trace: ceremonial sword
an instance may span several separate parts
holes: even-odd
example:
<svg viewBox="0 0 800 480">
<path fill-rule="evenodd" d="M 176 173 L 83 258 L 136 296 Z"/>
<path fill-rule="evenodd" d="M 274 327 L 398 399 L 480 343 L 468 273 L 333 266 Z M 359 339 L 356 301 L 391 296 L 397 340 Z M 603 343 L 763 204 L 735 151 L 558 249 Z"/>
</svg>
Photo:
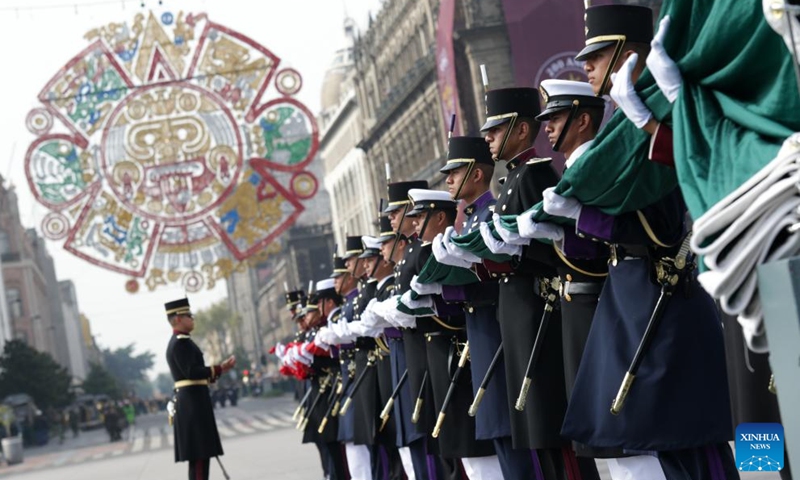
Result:
<svg viewBox="0 0 800 480">
<path fill-rule="evenodd" d="M 329 404 L 326 410 L 318 428 L 318 433 L 321 434 L 323 433 L 328 422 L 328 418 L 329 418 L 334 407 L 334 400 L 336 396 L 340 394 L 340 390 L 338 390 L 342 388 L 341 378 L 341 374 L 337 372 L 335 383 L 334 381 L 335 388 L 331 388 L 331 394 L 329 397 Z"/>
<path fill-rule="evenodd" d="M 382 418 L 382 423 L 379 431 L 382 431 L 387 423 L 390 416 L 393 405 L 397 396 L 398 396 L 403 385 L 407 379 L 408 375 L 408 370 L 406 369 L 398 381 L 398 382 L 386 404 L 383 409 L 379 417 Z"/>
<path fill-rule="evenodd" d="M 500 357 L 503 352 L 503 344 L 501 343 L 498 347 L 490 364 L 482 380 L 475 396 L 475 398 L 468 411 L 468 416 L 475 417 L 481 402 L 492 376 Z"/>
<path fill-rule="evenodd" d="M 301 412 L 309 398 L 313 390 L 312 388 L 308 388 L 308 389 L 295 411 L 292 417 L 292 420 L 296 421 Z"/>
<path fill-rule="evenodd" d="M 306 426 L 311 415 L 316 408 L 318 404 L 330 381 L 331 373 L 320 382 L 319 391 L 314 401 L 308 411 L 305 417 L 301 419 L 297 426 L 297 430 L 304 430 Z"/>
<path fill-rule="evenodd" d="M 420 417 L 423 404 L 423 396 L 425 388 L 428 378 L 428 373 L 427 368 L 424 373 L 416 400 L 414 408 L 411 419 L 411 422 L 414 424 L 418 423 Z"/>
<path fill-rule="evenodd" d="M 534 371 L 545 342 L 545 336 L 550 318 L 555 307 L 555 303 L 558 297 L 560 282 L 559 277 L 554 277 L 548 282 L 546 294 L 546 301 L 540 324 L 537 333 L 527 366 L 525 376 L 514 408 L 519 411 L 523 411 L 525 406 Z"/>
<path fill-rule="evenodd" d="M 669 300 L 682 276 L 692 270 L 686 268 L 690 250 L 690 241 L 692 234 L 691 230 L 685 237 L 678 253 L 674 259 L 662 259 L 656 265 L 657 278 L 661 288 L 659 296 L 642 338 L 611 407 L 610 411 L 614 415 L 619 415 L 643 360 L 654 338 Z"/>
<path fill-rule="evenodd" d="M 464 346 L 456 369 L 453 375 L 447 392 L 443 402 L 434 428 L 432 434 L 432 438 L 438 438 L 444 421 L 446 416 L 446 409 L 456 388 L 457 383 L 460 375 L 465 366 L 469 356 L 469 342 L 467 341 Z"/>
</svg>

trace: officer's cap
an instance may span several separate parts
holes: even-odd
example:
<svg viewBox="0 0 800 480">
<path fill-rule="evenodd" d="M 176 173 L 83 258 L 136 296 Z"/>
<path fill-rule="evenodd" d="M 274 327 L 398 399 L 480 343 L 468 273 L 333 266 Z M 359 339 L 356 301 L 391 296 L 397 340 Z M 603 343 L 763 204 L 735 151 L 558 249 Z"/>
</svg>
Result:
<svg viewBox="0 0 800 480">
<path fill-rule="evenodd" d="M 391 240 L 395 238 L 396 234 L 392 228 L 389 217 L 383 216 L 385 217 L 380 217 L 379 223 L 380 229 L 378 240 L 382 244 Z"/>
<path fill-rule="evenodd" d="M 315 293 L 318 301 L 325 299 L 337 299 L 340 297 L 336 291 L 335 286 L 334 280 L 330 278 L 318 281 L 316 285 L 316 291 Z"/>
<path fill-rule="evenodd" d="M 409 198 L 413 204 L 413 209 L 406 215 L 410 217 L 416 216 L 428 211 L 443 210 L 456 210 L 457 206 L 457 202 L 452 199 L 448 192 L 425 189 L 411 189 L 409 192 Z"/>
<path fill-rule="evenodd" d="M 291 309 L 293 307 L 301 303 L 305 298 L 305 292 L 302 290 L 296 290 L 294 291 L 286 292 L 285 296 L 287 308 Z"/>
<path fill-rule="evenodd" d="M 166 314 L 169 315 L 186 314 L 191 313 L 191 310 L 188 298 L 182 298 L 177 300 L 176 300 L 165 303 Z"/>
<path fill-rule="evenodd" d="M 364 248 L 363 253 L 358 257 L 362 259 L 374 257 L 380 255 L 381 242 L 380 242 L 378 237 L 366 236 L 362 236 L 361 239 Z"/>
<path fill-rule="evenodd" d="M 334 255 L 333 260 L 333 273 L 331 274 L 331 278 L 335 278 L 348 273 L 348 271 L 346 267 L 344 258 Z"/>
<path fill-rule="evenodd" d="M 604 108 L 606 102 L 601 98 L 595 96 L 590 83 L 565 80 L 553 79 L 543 80 L 540 86 L 539 90 L 545 105 L 545 109 L 536 119 L 540 121 L 548 120 L 550 115 L 559 111 L 572 108 L 574 106 L 585 108 Z"/>
<path fill-rule="evenodd" d="M 440 173 L 446 173 L 466 165 L 473 163 L 488 165 L 493 167 L 494 163 L 488 144 L 483 137 L 451 137 L 448 143 L 448 156 L 446 165 L 440 169 Z"/>
<path fill-rule="evenodd" d="M 612 45 L 620 40 L 632 42 L 649 44 L 653 37 L 653 16 L 651 8 L 641 6 L 615 4 L 590 7 L 586 11 L 585 22 L 586 46 L 575 58 L 579 61 L 584 61 L 590 54 Z"/>
<path fill-rule="evenodd" d="M 519 88 L 510 88 L 491 90 L 486 93 L 486 110 L 487 118 L 485 124 L 481 127 L 481 131 L 484 132 L 492 128 L 507 122 L 513 117 L 524 117 L 535 118 L 540 112 L 540 108 L 537 89 L 525 87 Z"/>
<path fill-rule="evenodd" d="M 342 258 L 345 260 L 355 257 L 359 255 L 363 252 L 362 241 L 362 236 L 347 236 L 345 243 L 345 254 Z"/>
<path fill-rule="evenodd" d="M 388 197 L 389 195 L 388 206 L 384 209 L 383 213 L 388 213 L 399 209 L 409 203 L 408 192 L 412 188 L 425 189 L 429 187 L 427 181 L 422 180 L 420 181 L 413 181 L 390 183 L 388 186 Z"/>
</svg>

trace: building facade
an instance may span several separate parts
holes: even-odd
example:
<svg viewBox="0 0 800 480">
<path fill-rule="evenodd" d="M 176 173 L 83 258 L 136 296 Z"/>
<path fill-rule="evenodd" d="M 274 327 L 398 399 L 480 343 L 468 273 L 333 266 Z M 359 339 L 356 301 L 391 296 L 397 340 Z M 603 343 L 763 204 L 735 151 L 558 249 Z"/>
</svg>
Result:
<svg viewBox="0 0 800 480">
<path fill-rule="evenodd" d="M 81 315 L 79 310 L 76 292 L 74 284 L 71 280 L 58 281 L 64 324 L 64 338 L 66 342 L 68 354 L 68 368 L 75 382 L 82 382 L 88 373 L 87 349 L 84 341 L 82 332 Z"/>
</svg>

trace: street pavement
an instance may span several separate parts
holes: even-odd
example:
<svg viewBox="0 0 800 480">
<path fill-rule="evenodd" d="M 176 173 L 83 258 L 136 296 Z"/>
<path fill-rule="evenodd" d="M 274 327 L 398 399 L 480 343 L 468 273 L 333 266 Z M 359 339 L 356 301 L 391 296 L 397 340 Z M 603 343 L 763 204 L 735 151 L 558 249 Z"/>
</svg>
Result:
<svg viewBox="0 0 800 480">
<path fill-rule="evenodd" d="M 0 464 L 0 479 L 41 480 L 174 480 L 185 479 L 187 475 L 187 463 L 174 464 L 172 430 L 168 425 L 165 412 L 139 417 L 134 428 L 125 432 L 123 441 L 110 443 L 104 429 L 84 432 L 77 438 L 66 438 L 62 446 L 55 442 L 43 447 L 26 449 L 24 463 L 11 466 Z M 294 428 L 295 423 L 291 418 L 296 405 L 290 394 L 282 397 L 264 399 L 242 398 L 237 407 L 217 408 L 215 414 L 225 453 L 221 459 L 232 480 L 319 480 L 323 478 L 318 453 L 314 445 L 301 445 L 301 433 Z M 778 473 L 758 473 L 742 472 L 741 480 L 779 480 Z M 210 479 L 220 480 L 224 478 L 218 464 L 212 459 Z M 604 461 L 598 461 L 602 480 L 610 480 Z"/>
</svg>

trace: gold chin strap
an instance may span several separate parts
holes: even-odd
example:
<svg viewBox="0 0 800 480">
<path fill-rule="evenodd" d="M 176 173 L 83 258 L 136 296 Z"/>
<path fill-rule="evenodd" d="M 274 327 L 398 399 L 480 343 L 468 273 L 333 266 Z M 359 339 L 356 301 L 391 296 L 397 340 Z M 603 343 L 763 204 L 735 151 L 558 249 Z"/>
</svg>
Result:
<svg viewBox="0 0 800 480">
<path fill-rule="evenodd" d="M 503 141 L 499 150 L 496 161 L 502 160 L 506 145 L 511 133 L 511 132 L 515 125 L 518 115 L 514 114 L 516 115 L 511 116 L 511 120 L 509 122 L 509 126 L 507 130 L 504 135 Z"/>
<path fill-rule="evenodd" d="M 614 52 L 604 75 L 599 92 L 596 96 L 600 97 L 607 93 L 609 83 L 611 74 L 614 70 L 617 63 L 621 55 L 624 44 L 626 40 L 626 35 L 610 35 L 592 39 L 592 43 L 599 41 L 615 41 Z"/>
<path fill-rule="evenodd" d="M 469 177 L 473 171 L 476 161 L 477 160 L 471 159 L 468 162 L 467 169 L 453 198 L 453 200 L 459 200 L 459 196 L 461 192 Z"/>
</svg>

